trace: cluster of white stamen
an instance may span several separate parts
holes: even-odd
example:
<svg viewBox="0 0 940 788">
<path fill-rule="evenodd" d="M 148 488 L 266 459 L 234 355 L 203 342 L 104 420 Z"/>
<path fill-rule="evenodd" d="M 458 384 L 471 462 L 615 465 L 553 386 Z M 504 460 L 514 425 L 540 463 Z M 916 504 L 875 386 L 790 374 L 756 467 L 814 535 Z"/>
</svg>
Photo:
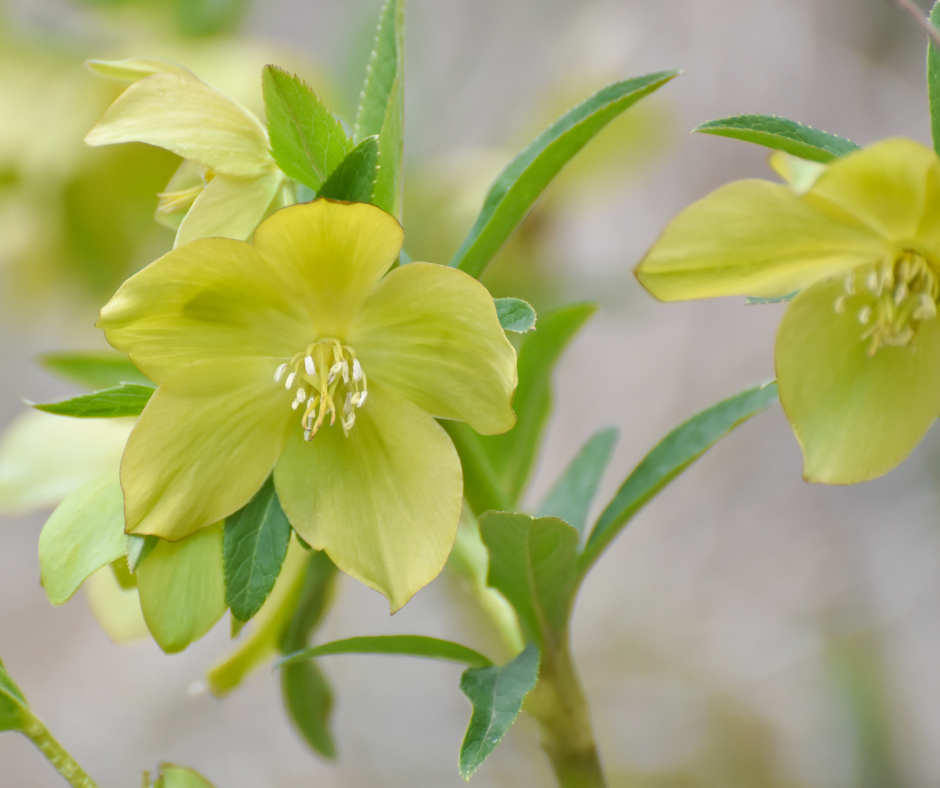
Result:
<svg viewBox="0 0 940 788">
<path fill-rule="evenodd" d="M 845 313 L 849 300 L 854 301 L 857 309 L 854 313 L 859 323 L 867 327 L 860 339 L 870 340 L 868 353 L 872 356 L 883 346 L 907 346 L 914 340 L 920 322 L 937 317 L 937 302 L 940 297 L 940 283 L 934 269 L 922 255 L 911 251 L 906 251 L 895 257 L 888 259 L 861 272 L 865 288 L 859 293 L 856 289 L 856 276 L 854 271 L 846 275 L 844 292 L 834 301 L 834 309 L 837 314 Z"/>
<path fill-rule="evenodd" d="M 209 167 L 201 166 L 198 171 L 200 183 L 185 189 L 158 193 L 158 201 L 157 212 L 167 215 L 184 211 L 189 209 L 197 198 L 212 180 L 215 174 Z"/>
<path fill-rule="evenodd" d="M 297 387 L 290 407 L 295 411 L 305 404 L 305 408 L 301 418 L 305 440 L 311 440 L 326 419 L 326 413 L 330 414 L 330 425 L 334 424 L 337 418 L 336 400 L 344 395 L 340 422 L 346 436 L 355 423 L 357 409 L 364 405 L 368 393 L 366 376 L 353 349 L 332 338 L 326 338 L 313 343 L 286 362 L 279 365 L 274 374 L 274 383 L 280 383 L 286 372 L 285 389 L 292 392 L 296 381 Z"/>
</svg>

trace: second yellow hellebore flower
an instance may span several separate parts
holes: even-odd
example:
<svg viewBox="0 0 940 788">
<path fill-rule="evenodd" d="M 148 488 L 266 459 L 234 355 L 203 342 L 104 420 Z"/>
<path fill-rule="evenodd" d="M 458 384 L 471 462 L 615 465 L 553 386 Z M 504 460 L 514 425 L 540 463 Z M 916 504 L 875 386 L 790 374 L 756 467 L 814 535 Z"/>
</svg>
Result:
<svg viewBox="0 0 940 788">
<path fill-rule="evenodd" d="M 266 214 L 287 203 L 282 193 L 286 180 L 270 153 L 267 131 L 252 113 L 178 65 L 163 61 L 138 58 L 122 61 L 88 61 L 89 68 L 103 76 L 132 82 L 84 139 L 88 145 L 95 146 L 139 141 L 169 150 L 185 159 L 161 196 L 156 215 L 162 223 L 178 228 L 175 246 L 200 238 L 215 236 L 246 240 Z"/>
<path fill-rule="evenodd" d="M 517 382 L 514 350 L 500 327 L 492 298 L 482 284 L 457 269 L 417 262 L 389 270 L 401 250 L 403 231 L 394 217 L 371 205 L 320 200 L 279 210 L 258 227 L 251 243 L 219 238 L 203 239 L 178 247 L 128 280 L 101 312 L 99 323 L 112 346 L 124 351 L 159 386 L 129 437 L 121 468 L 127 532 L 178 540 L 227 516 L 246 505 L 272 471 L 281 505 L 298 534 L 313 547 L 325 550 L 340 568 L 386 595 L 394 611 L 439 573 L 453 544 L 461 508 L 462 474 L 457 452 L 435 418 L 464 420 L 483 435 L 505 432 L 515 424 L 510 402 Z"/>
<path fill-rule="evenodd" d="M 878 477 L 898 465 L 919 442 L 940 413 L 940 324 L 936 314 L 940 293 L 940 160 L 934 151 L 907 139 L 891 139 L 837 160 L 800 188 L 758 180 L 739 181 L 723 187 L 678 214 L 636 270 L 640 282 L 655 296 L 665 301 L 733 295 L 776 298 L 798 293 L 785 314 L 777 335 L 775 357 L 781 402 L 804 452 L 804 475 L 809 481 L 849 484 Z"/>
</svg>

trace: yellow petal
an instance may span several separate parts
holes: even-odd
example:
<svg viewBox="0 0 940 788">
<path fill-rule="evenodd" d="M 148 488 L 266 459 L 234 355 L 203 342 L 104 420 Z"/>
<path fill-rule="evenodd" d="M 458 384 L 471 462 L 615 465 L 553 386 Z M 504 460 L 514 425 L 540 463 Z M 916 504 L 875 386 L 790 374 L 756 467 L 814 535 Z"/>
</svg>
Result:
<svg viewBox="0 0 940 788">
<path fill-rule="evenodd" d="M 920 240 L 925 240 L 930 248 L 925 250 L 936 262 L 940 247 L 940 221 L 936 218 L 940 205 L 940 160 L 933 151 L 918 143 L 905 139 L 889 139 L 838 160 L 829 166 L 806 197 L 818 207 L 840 217 L 843 213 L 866 225 L 900 250 L 911 245 L 918 250 Z"/>
<path fill-rule="evenodd" d="M 265 129 L 249 111 L 190 74 L 185 73 L 158 73 L 134 83 L 115 101 L 85 139 L 87 145 L 96 146 L 137 141 L 158 146 L 224 174 L 243 176 L 257 176 L 273 169 L 274 165 L 270 153 Z"/>
<path fill-rule="evenodd" d="M 106 566 L 93 574 L 84 584 L 85 597 L 94 617 L 109 638 L 118 645 L 141 639 L 147 636 L 148 630 L 141 610 L 139 596 L 137 588 L 127 590 L 122 587 L 109 567 Z"/>
<path fill-rule="evenodd" d="M 461 509 L 462 475 L 457 453 L 443 429 L 422 409 L 382 385 L 369 385 L 369 396 L 347 438 L 339 425 L 322 427 L 310 442 L 304 442 L 298 425 L 275 470 L 275 485 L 284 510 L 297 533 L 314 548 L 324 550 L 339 568 L 387 596 L 393 613 L 442 570 L 454 541 Z"/>
<path fill-rule="evenodd" d="M 134 419 L 77 419 L 49 414 L 31 409 L 17 417 L 7 428 L 0 440 L 0 512 L 19 513 L 58 504 L 67 494 L 117 467 L 134 423 Z"/>
<path fill-rule="evenodd" d="M 124 533 L 123 499 L 116 466 L 111 472 L 78 488 L 68 495 L 45 523 L 39 538 L 39 558 L 42 584 L 52 605 L 60 605 L 67 601 L 90 575 L 124 555 L 128 541 Z"/>
<path fill-rule="evenodd" d="M 199 238 L 219 237 L 246 240 L 252 235 L 264 216 L 282 181 L 280 173 L 276 171 L 254 178 L 239 177 L 217 174 L 195 200 L 181 224 L 174 243 L 175 248 Z"/>
<path fill-rule="evenodd" d="M 892 247 L 874 232 L 848 217 L 838 220 L 807 203 L 809 195 L 799 198 L 788 186 L 757 180 L 745 180 L 726 185 L 681 212 L 671 223 L 635 271 L 640 281 L 657 298 L 667 301 L 733 295 L 779 297 L 800 290 L 821 279 L 882 258 Z"/>
<path fill-rule="evenodd" d="M 844 292 L 842 281 L 820 283 L 800 294 L 788 308 L 778 332 L 776 346 L 776 368 L 781 402 L 804 453 L 804 476 L 810 481 L 834 484 L 850 484 L 875 478 L 893 469 L 911 452 L 940 414 L 940 319 L 922 321 L 914 340 L 909 346 L 883 346 L 869 357 L 870 341 L 861 339 L 867 328 L 859 322 L 856 307 L 837 314 L 832 305 Z"/>
<path fill-rule="evenodd" d="M 223 615 L 226 609 L 223 568 L 222 545 L 223 531 L 221 522 L 195 534 L 181 542 L 169 542 L 161 540 L 137 570 L 138 589 L 142 611 L 150 632 L 160 647 L 167 653 L 177 653 L 205 635 Z"/>
<path fill-rule="evenodd" d="M 235 649 L 212 667 L 207 675 L 207 683 L 211 692 L 218 697 L 223 697 L 239 686 L 249 674 L 273 657 L 292 618 L 303 585 L 306 568 L 310 554 L 296 539 L 292 539 L 279 576 L 268 598 L 250 623 L 251 630 L 241 641 Z"/>
<path fill-rule="evenodd" d="M 320 336 L 344 337 L 350 320 L 361 307 L 375 284 L 394 262 L 402 246 L 403 230 L 393 217 L 375 206 L 363 203 L 343 203 L 320 199 L 313 202 L 287 207 L 275 213 L 258 227 L 253 240 L 253 246 L 305 302 Z"/>
<path fill-rule="evenodd" d="M 131 58 L 114 61 L 92 59 L 84 61 L 87 69 L 100 76 L 119 81 L 134 82 L 152 75 L 160 73 L 175 73 L 193 76 L 189 70 L 170 61 L 148 58 Z"/>
<path fill-rule="evenodd" d="M 189 365 L 166 378 L 148 403 L 129 439 L 121 466 L 121 481 L 124 492 L 127 533 L 156 535 L 168 540 L 178 540 L 227 516 L 246 505 L 271 472 L 286 441 L 289 425 L 300 431 L 298 414 L 290 409 L 292 394 L 273 381 L 273 373 L 281 359 L 216 360 Z"/>
<path fill-rule="evenodd" d="M 98 323 L 113 346 L 127 352 L 138 367 L 159 384 L 172 369 L 206 358 L 292 355 L 312 340 L 310 321 L 284 299 L 290 290 L 248 243 L 225 239 L 202 239 L 170 252 L 126 281 L 103 309 Z"/>
<path fill-rule="evenodd" d="M 351 324 L 346 340 L 354 347 L 370 380 L 380 381 L 436 417 L 463 420 L 483 435 L 507 432 L 516 422 L 510 405 L 517 382 L 515 352 L 500 326 L 491 295 L 476 279 L 457 269 L 425 263 L 414 263 L 395 269 L 382 280 Z"/>
</svg>

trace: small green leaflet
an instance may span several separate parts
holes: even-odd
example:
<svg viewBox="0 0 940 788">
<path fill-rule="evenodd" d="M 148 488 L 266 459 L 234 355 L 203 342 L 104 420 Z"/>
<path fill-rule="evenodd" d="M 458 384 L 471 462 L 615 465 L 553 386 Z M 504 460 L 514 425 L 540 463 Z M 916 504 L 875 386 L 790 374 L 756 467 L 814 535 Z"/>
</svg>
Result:
<svg viewBox="0 0 940 788">
<path fill-rule="evenodd" d="M 935 150 L 940 154 L 940 51 L 932 40 L 928 38 L 927 71 L 928 94 L 931 120 L 932 137 Z M 940 28 L 940 2 L 934 4 L 930 14 L 930 21 L 933 26 Z"/>
<path fill-rule="evenodd" d="M 588 511 L 596 493 L 611 456 L 618 434 L 616 429 L 610 428 L 596 434 L 588 440 L 545 498 L 537 513 L 541 517 L 556 517 L 564 521 L 577 530 L 581 538 L 586 537 L 585 528 Z"/>
<path fill-rule="evenodd" d="M 524 333 L 535 329 L 536 321 L 536 313 L 532 306 L 523 300 L 516 298 L 499 298 L 494 300 L 500 324 L 505 331 Z"/>
<path fill-rule="evenodd" d="M 480 533 L 490 555 L 488 584 L 502 593 L 515 609 L 527 640 L 542 643 L 553 643 L 565 629 L 576 588 L 579 534 L 573 527 L 554 517 L 533 518 L 525 514 L 501 512 L 487 512 L 479 520 Z"/>
<path fill-rule="evenodd" d="M 749 418 L 765 409 L 778 400 L 777 384 L 771 382 L 734 395 L 699 413 L 670 432 L 641 462 L 628 477 L 600 516 L 579 559 L 579 565 L 582 575 L 617 535 L 636 512 L 716 442 Z"/>
<path fill-rule="evenodd" d="M 559 171 L 599 132 L 611 121 L 642 98 L 657 90 L 679 74 L 675 69 L 615 83 L 603 89 L 565 114 L 518 155 L 502 172 L 490 188 L 475 224 L 449 264 L 478 278 L 496 253 L 523 219 L 539 196 Z"/>
<path fill-rule="evenodd" d="M 15 731 L 22 730 L 25 725 L 29 723 L 31 716 L 24 696 L 4 668 L 2 661 L 0 661 L 0 731 Z"/>
<path fill-rule="evenodd" d="M 323 184 L 316 196 L 353 202 L 371 202 L 375 184 L 379 150 L 377 136 L 370 136 L 363 139 L 342 161 Z"/>
<path fill-rule="evenodd" d="M 342 654 L 376 654 L 399 655 L 430 658 L 461 663 L 474 667 L 486 667 L 494 664 L 488 658 L 469 648 L 453 642 L 430 637 L 415 635 L 388 635 L 355 637 L 323 644 L 287 656 L 280 664 L 284 666 L 317 657 Z"/>
<path fill-rule="evenodd" d="M 761 297 L 747 297 L 745 305 L 760 305 L 778 303 L 791 301 L 798 293 L 800 291 L 794 291 L 794 292 L 778 297 L 765 298 Z"/>
<path fill-rule="evenodd" d="M 706 122 L 696 127 L 693 131 L 738 139 L 782 151 L 801 158 L 816 162 L 827 163 L 860 149 L 854 142 L 785 118 L 763 115 L 741 115 Z"/>
<path fill-rule="evenodd" d="M 461 677 L 460 687 L 473 706 L 472 716 L 459 754 L 459 770 L 462 777 L 467 780 L 497 746 L 520 712 L 524 698 L 535 686 L 538 679 L 540 656 L 539 648 L 531 642 L 521 653 L 506 665 L 467 669 Z"/>
<path fill-rule="evenodd" d="M 150 535 L 143 536 L 132 534 L 127 536 L 126 559 L 128 569 L 132 575 L 136 572 L 138 567 L 154 549 L 159 541 L 158 537 Z"/>
<path fill-rule="evenodd" d="M 310 87 L 300 79 L 275 66 L 267 65 L 263 70 L 262 83 L 273 156 L 283 172 L 316 191 L 353 148 L 340 123 L 326 108 Z"/>
<path fill-rule="evenodd" d="M 249 621 L 261 607 L 274 585 L 280 572 L 290 541 L 292 530 L 278 500 L 274 485 L 273 477 L 269 477 L 261 488 L 247 505 L 226 519 L 224 527 L 223 548 L 223 561 L 227 604 L 236 620 Z"/>
<path fill-rule="evenodd" d="M 284 706 L 293 724 L 311 749 L 322 757 L 332 759 L 336 757 L 336 750 L 330 727 L 330 720 L 333 704 L 333 692 L 327 679 L 314 661 L 309 660 L 281 667 L 281 687 Z M 335 583 L 337 569 L 325 552 L 312 551 L 308 562 L 300 597 L 292 618 L 283 636 L 280 648 L 282 654 L 295 652 L 306 647 L 312 634 L 323 620 Z"/>
<path fill-rule="evenodd" d="M 92 390 L 111 388 L 119 385 L 124 382 L 153 385 L 137 368 L 126 355 L 115 351 L 93 351 L 81 352 L 70 351 L 44 354 L 38 357 L 40 366 L 69 381 Z"/>
<path fill-rule="evenodd" d="M 160 775 L 151 788 L 213 788 L 212 784 L 194 770 L 170 764 L 160 764 Z"/>
<path fill-rule="evenodd" d="M 54 414 L 78 418 L 109 418 L 138 416 L 143 410 L 155 390 L 152 386 L 133 383 L 121 383 L 120 385 L 85 395 L 53 403 L 33 404 L 34 409 Z"/>
<path fill-rule="evenodd" d="M 81 486 L 65 497 L 46 522 L 40 534 L 38 547 L 41 581 L 51 604 L 62 605 L 71 598 L 85 580 L 93 573 L 124 555 L 128 544 L 125 534 L 124 503 L 117 467 L 111 473 Z"/>
</svg>

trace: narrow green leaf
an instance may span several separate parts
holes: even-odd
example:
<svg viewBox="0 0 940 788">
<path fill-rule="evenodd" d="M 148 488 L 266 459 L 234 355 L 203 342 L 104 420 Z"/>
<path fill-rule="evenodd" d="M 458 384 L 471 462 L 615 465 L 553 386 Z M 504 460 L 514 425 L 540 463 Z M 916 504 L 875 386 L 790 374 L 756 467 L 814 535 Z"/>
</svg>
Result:
<svg viewBox="0 0 940 788">
<path fill-rule="evenodd" d="M 796 296 L 798 291 L 787 294 L 783 296 L 766 298 L 762 297 L 747 297 L 745 304 L 748 305 L 760 305 L 792 301 L 791 300 Z"/>
<path fill-rule="evenodd" d="M 404 137 L 404 0 L 387 0 L 380 13 L 373 52 L 370 57 L 354 130 L 354 139 L 359 140 L 371 135 L 379 135 L 379 154 L 377 174 L 372 202 L 398 218 L 401 212 L 402 169 Z"/>
<path fill-rule="evenodd" d="M 542 643 L 551 642 L 565 630 L 576 586 L 579 534 L 573 527 L 554 517 L 533 518 L 525 513 L 487 512 L 479 520 L 480 532 L 490 554 L 488 584 L 502 593 L 516 610 L 527 640 Z"/>
<path fill-rule="evenodd" d="M 737 139 L 781 151 L 812 161 L 827 163 L 860 149 L 854 142 L 791 120 L 775 116 L 757 115 L 742 115 L 705 122 L 692 131 Z"/>
<path fill-rule="evenodd" d="M 252 618 L 261 607 L 276 582 L 289 546 L 292 530 L 278 500 L 272 477 L 270 477 L 247 505 L 226 519 L 224 529 L 223 554 L 226 594 L 226 601 L 236 619 L 244 622 Z"/>
<path fill-rule="evenodd" d="M 316 191 L 353 148 L 340 123 L 326 108 L 310 87 L 300 79 L 275 66 L 269 65 L 263 69 L 262 82 L 265 106 L 273 155 L 281 170 L 289 176 Z"/>
<path fill-rule="evenodd" d="M 468 781 L 471 776 L 500 742 L 520 712 L 524 698 L 535 686 L 539 674 L 540 652 L 536 645 L 530 643 L 520 654 L 506 665 L 468 669 L 461 677 L 460 687 L 473 706 L 472 716 L 460 750 L 459 769 L 461 776 Z"/>
<path fill-rule="evenodd" d="M 358 141 L 367 136 L 379 135 L 385 122 L 389 101 L 395 87 L 394 83 L 399 71 L 402 55 L 404 2 L 400 0 L 386 0 L 380 12 L 373 49 L 371 53 L 361 94 L 354 130 L 354 138 Z"/>
<path fill-rule="evenodd" d="M 596 493 L 611 456 L 618 434 L 617 429 L 609 428 L 596 434 L 585 444 L 545 498 L 537 513 L 541 517 L 556 517 L 566 522 L 578 531 L 580 540 L 586 536 L 585 529 L 588 511 Z"/>
<path fill-rule="evenodd" d="M 448 433 L 459 455 L 463 472 L 464 495 L 472 512 L 479 514 L 488 510 L 507 510 L 514 507 L 503 487 L 502 481 L 497 476 L 489 456 L 482 443 L 484 439 L 465 423 L 451 420 L 439 420 L 439 424 Z"/>
<path fill-rule="evenodd" d="M 22 693 L 5 670 L 2 661 L 0 661 L 0 732 L 21 730 L 29 723 L 31 716 L 28 710 L 28 705 Z"/>
<path fill-rule="evenodd" d="M 241 22 L 248 7 L 248 0 L 175 0 L 175 6 L 178 26 L 183 34 L 197 36 L 211 35 L 224 32 L 234 32 Z"/>
<path fill-rule="evenodd" d="M 214 788 L 211 783 L 194 770 L 170 764 L 160 764 L 160 776 L 152 788 Z"/>
<path fill-rule="evenodd" d="M 480 436 L 470 433 L 483 449 L 508 504 L 504 509 L 514 509 L 528 479 L 551 406 L 551 377 L 553 368 L 565 347 L 597 308 L 591 304 L 574 304 L 541 316 L 538 330 L 524 336 L 519 352 L 517 365 L 519 381 L 513 401 L 513 407 L 517 417 L 516 427 L 504 434 L 493 436 Z"/>
<path fill-rule="evenodd" d="M 502 172 L 490 188 L 475 224 L 449 264 L 478 277 L 558 172 L 599 132 L 611 121 L 638 101 L 664 85 L 681 72 L 669 70 L 615 83 L 604 88 L 565 114 L 516 157 Z"/>
<path fill-rule="evenodd" d="M 516 298 L 499 298 L 494 300 L 501 327 L 506 331 L 524 333 L 535 329 L 536 323 L 536 313 L 532 306 L 523 300 Z"/>
<path fill-rule="evenodd" d="M 932 136 L 935 150 L 940 154 L 940 51 L 932 40 L 928 37 L 927 70 L 927 77 Z M 940 2 L 934 4 L 930 14 L 930 22 L 936 27 L 940 28 Z"/>
<path fill-rule="evenodd" d="M 494 664 L 488 658 L 469 648 L 453 642 L 420 635 L 389 635 L 356 637 L 335 641 L 310 648 L 289 655 L 280 663 L 283 666 L 318 657 L 343 654 L 378 654 L 411 656 L 456 662 L 476 667 L 485 667 Z"/>
<path fill-rule="evenodd" d="M 59 415 L 79 418 L 112 418 L 136 416 L 141 413 L 155 390 L 152 386 L 133 383 L 123 383 L 115 387 L 53 403 L 32 404 L 38 410 Z"/>
<path fill-rule="evenodd" d="M 346 156 L 320 188 L 317 196 L 353 202 L 371 202 L 375 183 L 379 149 L 377 135 L 365 138 Z"/>
<path fill-rule="evenodd" d="M 330 728 L 330 720 L 333 704 L 333 693 L 328 681 L 316 663 L 312 659 L 295 664 L 282 666 L 280 673 L 283 703 L 292 722 L 307 744 L 322 757 L 332 759 L 336 757 L 336 749 Z M 295 652 L 306 647 L 312 634 L 321 622 L 330 600 L 337 573 L 337 569 L 325 552 L 311 551 L 299 602 L 279 647 L 283 654 Z"/>
<path fill-rule="evenodd" d="M 596 523 L 580 559 L 582 571 L 590 566 L 633 516 L 638 511 L 663 488 L 716 442 L 752 416 L 764 410 L 778 400 L 777 384 L 772 382 L 745 390 L 699 413 L 670 432 L 641 462 L 627 478 Z"/>
<path fill-rule="evenodd" d="M 136 383 L 144 385 L 154 385 L 137 368 L 126 355 L 115 351 L 98 351 L 78 352 L 71 351 L 42 354 L 38 359 L 40 366 L 71 382 L 92 390 L 111 388 L 124 383 Z"/>
<path fill-rule="evenodd" d="M 151 553 L 158 543 L 158 537 L 151 535 L 143 536 L 132 534 L 127 536 L 126 560 L 128 568 L 131 574 L 136 573 L 137 569 L 143 560 Z"/>
<path fill-rule="evenodd" d="M 49 517 L 40 534 L 38 549 L 42 583 L 50 602 L 55 605 L 66 603 L 89 576 L 126 554 L 127 540 L 124 531 L 124 513 L 122 491 L 116 469 L 111 473 L 81 486 L 68 495 Z"/>
</svg>

